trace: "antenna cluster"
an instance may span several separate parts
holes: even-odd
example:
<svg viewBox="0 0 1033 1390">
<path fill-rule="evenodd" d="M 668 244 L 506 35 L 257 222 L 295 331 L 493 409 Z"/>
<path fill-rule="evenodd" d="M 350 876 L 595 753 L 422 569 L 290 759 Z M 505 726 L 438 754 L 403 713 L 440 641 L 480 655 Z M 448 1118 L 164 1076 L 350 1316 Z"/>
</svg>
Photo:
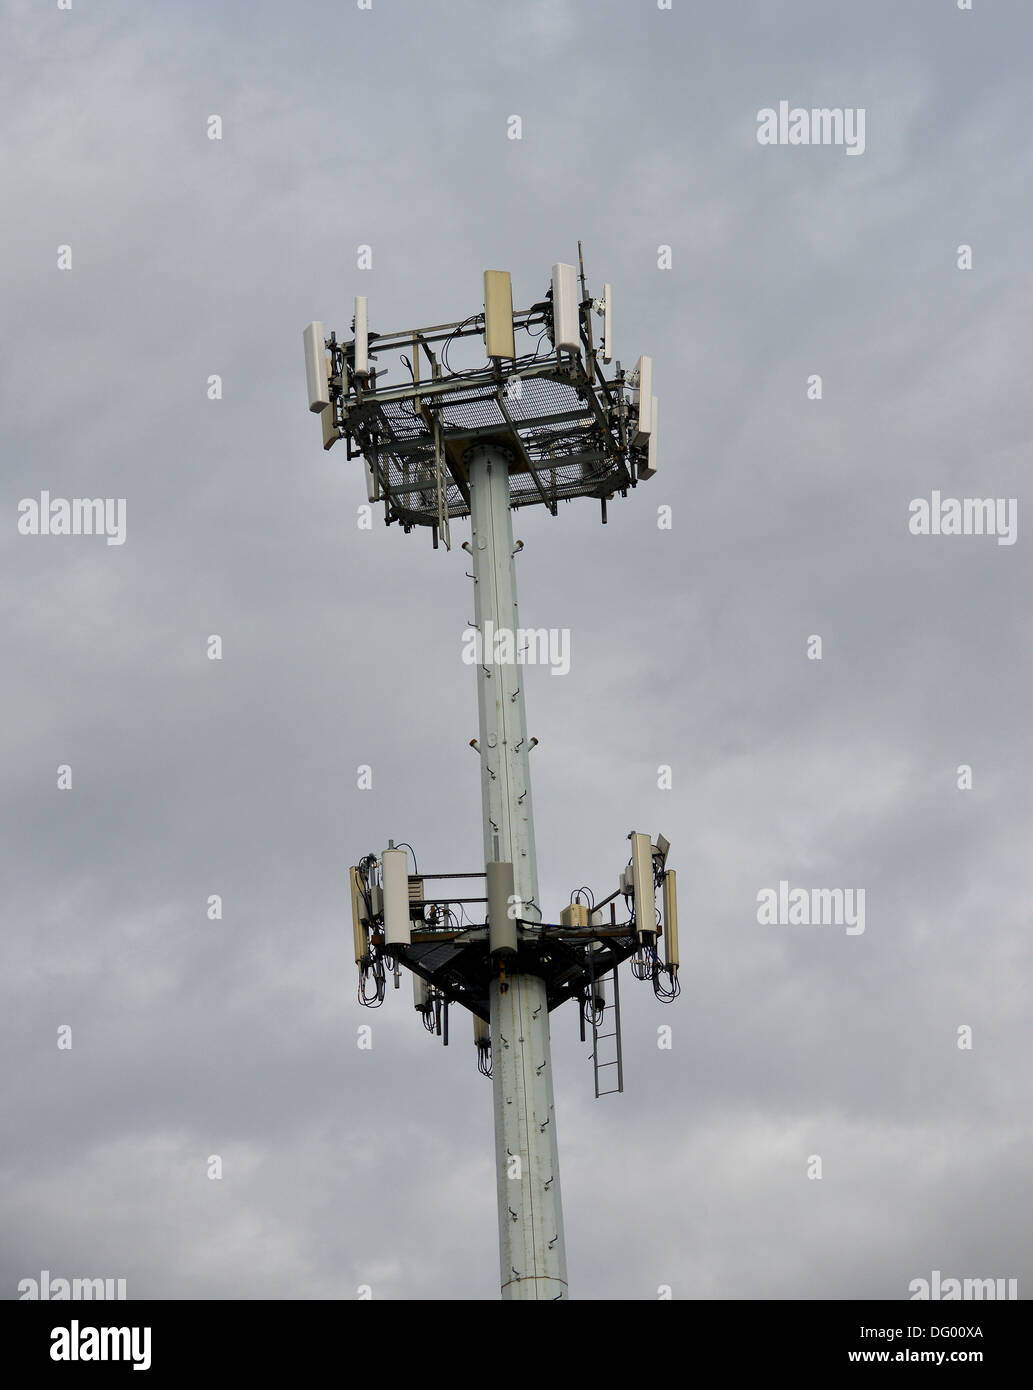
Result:
<svg viewBox="0 0 1033 1390">
<path fill-rule="evenodd" d="M 523 916 L 513 889 L 512 864 L 490 861 L 483 872 L 420 874 L 413 854 L 413 872 L 408 872 L 408 849 L 391 845 L 378 857 L 369 853 L 350 870 L 354 954 L 359 978 L 358 1001 L 368 1008 L 382 1005 L 390 975 L 398 989 L 402 965 L 413 972 L 413 1004 L 428 1031 L 449 1042 L 448 1006 L 457 1003 L 471 1012 L 480 1072 L 491 1076 L 490 989 L 492 978 L 531 972 L 545 981 L 548 1012 L 573 998 L 579 1002 L 582 1042 L 586 1025 L 599 1026 L 618 965 L 629 958 L 634 978 L 651 983 L 658 1001 L 669 1002 L 680 994 L 676 873 L 666 865 L 670 844 L 661 834 L 653 844 L 647 833 L 631 832 L 631 856 L 614 891 L 598 901 L 590 888 L 578 888 L 554 924 Z M 448 885 L 456 880 L 483 886 L 483 893 L 452 892 Z M 430 892 L 431 883 L 445 883 L 442 892 Z M 663 961 L 657 947 L 663 941 Z"/>
<path fill-rule="evenodd" d="M 657 432 L 651 358 L 642 355 L 628 373 L 617 360 L 609 376 L 604 369 L 613 357 L 613 293 L 608 283 L 600 299 L 589 295 L 579 246 L 579 265 L 554 263 L 548 292 L 528 309 L 514 311 L 509 271 L 484 271 L 484 310 L 456 322 L 390 332 L 369 330 L 367 296 L 356 296 L 351 338 L 341 341 L 316 321 L 304 330 L 309 409 L 320 415 L 325 449 L 345 438 L 348 458 L 364 458 L 368 502 L 383 502 L 385 523 L 430 527 L 435 548 L 440 537 L 450 549 L 450 520 L 470 514 L 469 450 L 478 443 L 499 445 L 510 453 L 509 506 L 545 505 L 555 516 L 558 502 L 585 495 L 598 499 L 606 522 L 606 503 L 656 473 Z M 485 364 L 461 370 L 451 368 L 449 351 L 458 341 L 483 338 Z M 593 316 L 602 319 L 599 343 L 593 330 Z"/>
</svg>

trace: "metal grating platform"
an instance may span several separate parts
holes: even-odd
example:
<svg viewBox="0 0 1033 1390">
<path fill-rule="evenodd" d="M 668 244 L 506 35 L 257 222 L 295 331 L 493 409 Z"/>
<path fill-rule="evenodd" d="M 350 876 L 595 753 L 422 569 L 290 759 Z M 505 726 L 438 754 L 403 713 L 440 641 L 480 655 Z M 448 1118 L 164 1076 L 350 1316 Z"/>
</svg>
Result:
<svg viewBox="0 0 1033 1390">
<path fill-rule="evenodd" d="M 622 438 L 623 395 L 617 382 L 612 395 L 592 386 L 578 362 L 554 376 L 546 366 L 531 374 L 501 378 L 484 371 L 467 378 L 441 378 L 433 391 L 414 382 L 406 394 L 368 391 L 344 412 L 342 425 L 352 447 L 365 458 L 376 481 L 376 491 L 388 504 L 391 519 L 407 524 L 437 525 L 442 512 L 450 519 L 468 516 L 470 509 L 464 453 L 479 441 L 501 444 L 511 450 L 510 499 L 513 507 L 585 496 L 604 498 L 625 492 L 632 482 Z"/>
<path fill-rule="evenodd" d="M 578 996 L 592 978 L 598 978 L 640 950 L 635 931 L 619 927 L 559 933 L 558 929 L 520 930 L 518 955 L 505 963 L 508 975 L 525 971 L 545 979 L 549 1013 L 570 998 Z M 401 948 L 400 957 L 412 971 L 442 990 L 450 1000 L 461 1004 L 487 1022 L 489 1018 L 489 987 L 499 970 L 487 953 L 485 929 L 461 932 L 425 932 L 415 928 L 411 945 Z M 597 943 L 589 962 L 589 941 Z"/>
</svg>

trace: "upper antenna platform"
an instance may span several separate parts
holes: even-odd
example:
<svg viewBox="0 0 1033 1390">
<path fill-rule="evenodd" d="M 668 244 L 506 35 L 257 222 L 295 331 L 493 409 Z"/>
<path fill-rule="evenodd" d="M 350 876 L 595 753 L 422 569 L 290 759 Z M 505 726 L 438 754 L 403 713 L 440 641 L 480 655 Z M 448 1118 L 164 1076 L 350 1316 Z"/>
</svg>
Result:
<svg viewBox="0 0 1033 1390">
<path fill-rule="evenodd" d="M 379 334 L 368 329 L 366 297 L 357 297 L 352 339 L 338 342 L 334 334 L 325 340 L 326 377 L 314 359 L 322 324 L 308 325 L 306 341 L 310 409 L 321 414 L 325 449 L 345 437 L 349 458 L 364 457 L 369 501 L 384 501 L 386 523 L 428 526 L 449 545 L 449 520 L 471 514 L 467 453 L 481 443 L 508 449 L 510 507 L 544 504 L 555 516 L 558 500 L 584 496 L 600 499 L 604 522 L 606 501 L 654 475 L 656 448 L 652 435 L 651 358 L 639 358 L 636 372 L 625 374 L 618 360 L 609 379 L 602 368 L 612 354 L 611 291 L 607 285 L 601 301 L 588 295 L 583 267 L 556 264 L 546 299 L 514 312 L 509 272 L 485 271 L 483 311 L 457 322 Z M 486 364 L 461 370 L 450 367 L 449 350 L 458 340 L 483 337 Z M 597 351 L 592 331 L 592 310 L 604 318 L 604 340 Z"/>
</svg>

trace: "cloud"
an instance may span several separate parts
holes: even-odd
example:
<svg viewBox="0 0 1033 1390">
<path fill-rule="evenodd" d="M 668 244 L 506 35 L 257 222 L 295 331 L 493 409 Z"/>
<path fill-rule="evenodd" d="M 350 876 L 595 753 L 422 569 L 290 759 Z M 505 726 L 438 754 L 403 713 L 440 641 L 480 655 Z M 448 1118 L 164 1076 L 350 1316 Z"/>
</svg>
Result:
<svg viewBox="0 0 1033 1390">
<path fill-rule="evenodd" d="M 358 530 L 362 464 L 321 446 L 305 402 L 300 330 L 313 317 L 347 337 L 354 293 L 367 293 L 374 330 L 446 321 L 479 310 L 483 268 L 509 267 L 524 307 L 583 238 L 591 289 L 612 282 L 620 362 L 651 352 L 662 409 L 660 472 L 600 517 L 591 504 L 517 513 L 522 623 L 571 629 L 571 672 L 526 671 L 542 900 L 557 911 L 581 883 L 612 892 L 634 828 L 667 834 L 681 889 L 683 996 L 667 1010 L 623 977 L 626 1092 L 597 1102 L 571 1007 L 551 1019 L 571 1290 L 577 1298 L 723 1297 L 901 1297 L 930 1270 L 1033 1279 L 1021 1154 L 1028 1152 L 1028 806 L 1029 564 L 1024 525 L 1027 182 L 1016 177 L 1024 121 L 1017 66 L 1030 21 L 983 16 L 966 30 L 877 4 L 864 28 L 800 7 L 655 11 L 622 3 L 344 7 L 314 0 L 289 14 L 277 5 L 54 11 L 9 5 L 13 71 L 5 89 L 4 452 L 0 537 L 5 792 L 0 854 L 9 924 L 0 949 L 0 1030 L 4 1053 L 0 1289 L 41 1271 L 128 1278 L 130 1297 L 297 1297 L 494 1298 L 498 1295 L 491 1086 L 477 1075 L 467 1019 L 456 1017 L 447 1051 L 420 1028 L 406 983 L 372 1016 L 355 1002 L 346 868 L 390 839 L 411 841 L 424 869 L 476 869 L 482 850 L 475 690 L 458 640 L 474 609 L 458 523 L 450 555 L 396 529 Z M 869 108 L 866 154 L 757 147 L 754 113 L 779 93 Z M 1019 544 L 908 536 L 907 502 L 931 490 L 1019 498 Z M 757 924 L 756 892 L 781 880 L 867 889 L 865 934 Z M 17 502 L 45 488 L 58 496 L 126 496 L 127 542 L 17 535 Z M 956 269 L 958 243 L 974 245 L 974 271 Z M 627 1194 L 600 1222 L 599 1192 Z M 506 139 L 510 113 L 523 113 L 523 140 Z"/>
</svg>

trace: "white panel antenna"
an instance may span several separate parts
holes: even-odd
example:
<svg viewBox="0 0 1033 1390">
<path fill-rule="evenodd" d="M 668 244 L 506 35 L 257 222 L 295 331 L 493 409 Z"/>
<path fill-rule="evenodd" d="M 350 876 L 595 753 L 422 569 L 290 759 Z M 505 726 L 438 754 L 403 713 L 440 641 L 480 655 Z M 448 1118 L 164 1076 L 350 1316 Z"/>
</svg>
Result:
<svg viewBox="0 0 1033 1390">
<path fill-rule="evenodd" d="M 654 394 L 651 398 L 651 407 L 650 432 L 648 440 L 646 465 L 639 467 L 638 476 L 640 480 L 647 480 L 653 477 L 657 470 L 658 428 L 658 403 L 657 398 Z"/>
<path fill-rule="evenodd" d="M 408 887 L 407 850 L 392 848 L 384 850 L 381 857 L 383 882 L 385 946 L 409 945 L 411 941 L 410 908 Z"/>
<path fill-rule="evenodd" d="M 489 925 L 489 948 L 492 955 L 507 956 L 517 955 L 518 949 L 517 922 L 510 915 L 510 906 L 514 897 L 514 871 L 512 862 L 485 862 Z"/>
<path fill-rule="evenodd" d="M 367 296 L 356 296 L 354 319 L 355 323 L 354 356 L 353 370 L 355 375 L 364 380 L 369 378 Z"/>
<path fill-rule="evenodd" d="M 431 1007 L 429 993 L 429 986 L 423 978 L 413 973 L 413 982 L 414 1009 L 422 1013 L 427 1013 Z"/>
<path fill-rule="evenodd" d="M 355 961 L 358 966 L 369 960 L 369 945 L 366 927 L 369 919 L 369 914 L 362 897 L 357 867 L 349 868 L 351 901 L 353 920 L 353 934 Z"/>
<path fill-rule="evenodd" d="M 321 411 L 320 416 L 324 450 L 329 449 L 338 440 L 339 436 L 334 417 L 333 405 L 329 405 Z"/>
<path fill-rule="evenodd" d="M 636 926 L 640 942 L 650 945 L 656 936 L 655 897 L 652 862 L 652 848 L 650 836 L 644 833 L 632 833 L 632 871 Z"/>
<path fill-rule="evenodd" d="M 647 444 L 651 430 L 652 400 L 652 357 L 642 355 L 638 360 L 636 370 L 638 377 L 638 395 L 639 417 L 637 431 L 632 442 L 636 446 Z"/>
<path fill-rule="evenodd" d="M 329 384 L 324 342 L 325 336 L 323 322 L 315 321 L 308 324 L 303 333 L 309 406 L 310 412 L 319 413 L 330 404 Z"/>
<path fill-rule="evenodd" d="M 612 360 L 613 352 L 612 319 L 612 286 L 606 282 L 604 289 L 602 314 L 603 318 L 602 351 L 603 362 L 608 363 Z"/>
<path fill-rule="evenodd" d="M 665 872 L 663 883 L 663 928 L 666 962 L 673 979 L 677 974 L 679 966 L 679 953 L 676 873 L 673 869 Z"/>
<path fill-rule="evenodd" d="M 558 263 L 552 267 L 553 344 L 555 348 L 577 352 L 581 350 L 580 324 L 577 287 L 577 274 L 575 266 Z"/>
<path fill-rule="evenodd" d="M 368 501 L 371 503 L 377 502 L 380 498 L 379 483 L 377 476 L 374 472 L 368 460 L 364 460 L 364 466 Z"/>
</svg>

